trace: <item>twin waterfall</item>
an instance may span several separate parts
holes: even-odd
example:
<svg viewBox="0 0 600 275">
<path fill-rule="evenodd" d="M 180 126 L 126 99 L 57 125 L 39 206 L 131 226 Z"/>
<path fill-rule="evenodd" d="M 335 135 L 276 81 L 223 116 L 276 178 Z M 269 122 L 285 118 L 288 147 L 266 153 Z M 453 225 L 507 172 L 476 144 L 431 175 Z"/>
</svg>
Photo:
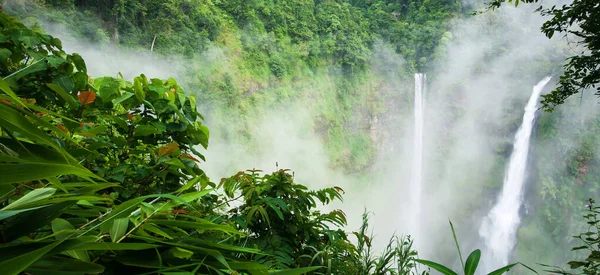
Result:
<svg viewBox="0 0 600 275">
<path fill-rule="evenodd" d="M 513 249 L 517 242 L 516 234 L 520 223 L 519 210 L 523 203 L 523 186 L 525 182 L 530 142 L 538 102 L 541 92 L 552 77 L 546 77 L 534 86 L 532 93 L 526 106 L 522 123 L 515 136 L 513 149 L 505 175 L 502 192 L 499 196 L 496 203 L 488 214 L 483 220 L 479 230 L 479 235 L 484 241 L 482 265 L 483 271 L 488 272 L 508 264 Z M 423 163 L 423 134 L 424 98 L 426 75 L 418 72 L 415 76 L 414 114 L 414 144 L 412 180 L 415 208 L 415 235 L 419 235 L 421 228 L 421 223 Z"/>
<path fill-rule="evenodd" d="M 415 196 L 414 200 L 415 210 L 413 222 L 415 222 L 415 234 L 417 237 L 421 230 L 421 211 L 422 203 L 421 205 L 422 191 L 423 157 L 423 134 L 424 100 L 424 90 L 426 78 L 426 75 L 418 72 L 415 76 L 414 114 L 414 137 L 412 183 L 413 189 Z"/>
<path fill-rule="evenodd" d="M 531 133 L 533 128 L 535 115 L 539 98 L 542 91 L 546 84 L 550 81 L 550 77 L 546 77 L 533 87 L 533 91 L 529 100 L 525 108 L 522 124 L 516 133 L 512 153 L 510 159 L 508 168 L 505 175 L 502 192 L 496 203 L 488 214 L 483 220 L 478 234 L 484 239 L 485 246 L 482 250 L 484 255 L 482 261 L 485 273 L 508 264 L 513 249 L 517 242 L 516 234 L 520 223 L 519 210 L 523 203 L 523 186 L 525 182 Z"/>
</svg>

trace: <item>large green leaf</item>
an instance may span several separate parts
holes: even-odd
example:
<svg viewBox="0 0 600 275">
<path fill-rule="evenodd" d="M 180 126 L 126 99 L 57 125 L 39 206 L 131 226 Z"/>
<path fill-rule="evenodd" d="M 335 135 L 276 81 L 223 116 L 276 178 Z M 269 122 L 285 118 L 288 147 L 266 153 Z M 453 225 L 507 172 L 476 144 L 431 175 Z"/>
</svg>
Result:
<svg viewBox="0 0 600 275">
<path fill-rule="evenodd" d="M 197 184 L 201 179 L 202 181 L 202 176 L 197 176 L 190 180 L 184 185 L 178 189 L 175 193 L 180 193 L 185 191 Z"/>
<path fill-rule="evenodd" d="M 276 275 L 299 275 L 306 274 L 313 271 L 323 268 L 322 266 L 315 266 L 311 267 L 306 267 L 293 269 L 277 271 L 270 271 L 269 274 Z"/>
<path fill-rule="evenodd" d="M 10 87 L 7 82 L 2 79 L 0 79 L 0 90 L 7 94 L 11 97 L 11 99 L 18 103 L 22 106 L 26 106 L 26 104 L 14 93 Z"/>
<path fill-rule="evenodd" d="M 415 259 L 415 261 L 422 264 L 432 268 L 440 272 L 445 275 L 458 275 L 457 273 L 446 267 L 440 264 L 430 261 L 418 259 Z"/>
<path fill-rule="evenodd" d="M 24 271 L 31 274 L 42 275 L 74 275 L 97 274 L 104 272 L 104 267 L 101 265 L 65 257 L 54 256 L 44 258 L 36 262 Z"/>
<path fill-rule="evenodd" d="M 74 53 L 70 55 L 70 57 L 78 71 L 85 73 L 87 73 L 87 70 L 85 62 L 82 57 L 78 54 L 76 53 Z"/>
<path fill-rule="evenodd" d="M 120 238 L 124 236 L 127 231 L 129 223 L 129 218 L 124 218 L 114 219 L 113 225 L 109 233 L 110 237 L 113 242 L 117 242 Z"/>
<path fill-rule="evenodd" d="M 0 163 L 0 180 L 0 184 L 8 184 L 26 182 L 64 175 L 78 175 L 83 177 L 96 176 L 87 171 L 68 164 L 61 164 L 42 162 L 38 163 Z"/>
<path fill-rule="evenodd" d="M 194 221 L 168 220 L 154 219 L 150 219 L 146 222 L 160 225 L 169 226 L 183 228 L 205 230 L 212 230 L 219 231 L 227 233 L 242 234 L 242 233 L 238 231 L 234 228 L 230 226 L 226 225 L 221 225 L 217 224 L 207 221 Z"/>
<path fill-rule="evenodd" d="M 74 108 L 78 106 L 77 101 L 60 86 L 56 84 L 52 83 L 48 83 L 50 84 L 46 84 L 49 88 L 55 92 L 67 103 L 72 107 L 74 107 Z"/>
<path fill-rule="evenodd" d="M 56 192 L 56 188 L 39 188 L 33 190 L 26 194 L 22 197 L 3 208 L 0 211 L 13 210 L 18 210 L 23 209 L 22 206 L 31 203 L 42 200 L 51 196 Z"/>
<path fill-rule="evenodd" d="M 39 129 L 22 115 L 21 113 L 9 107 L 4 104 L 0 104 L 0 124 L 5 130 L 19 133 L 23 136 L 30 140 L 40 144 L 48 145 L 52 147 L 59 148 L 57 144 L 52 141 L 48 136 L 48 135 Z"/>
<path fill-rule="evenodd" d="M 61 241 L 57 241 L 39 249 L 29 252 L 30 253 L 21 254 L 13 258 L 0 262 L 0 269 L 4 275 L 17 275 L 26 269 L 31 265 L 37 261 L 47 253 L 61 243 Z"/>
<path fill-rule="evenodd" d="M 146 231 L 150 232 L 163 237 L 167 239 L 173 239 L 173 237 L 153 224 L 146 223 L 140 228 Z"/>
<path fill-rule="evenodd" d="M 4 242 L 8 242 L 36 231 L 42 227 L 49 224 L 53 220 L 62 214 L 64 211 L 75 203 L 74 201 L 68 201 L 51 205 L 31 211 L 18 214 L 5 221 L 2 227 L 0 227 L 0 235 Z"/>
<path fill-rule="evenodd" d="M 104 77 L 102 78 L 97 78 L 94 80 L 94 84 L 98 89 L 98 95 L 104 102 L 108 102 L 115 98 L 119 97 L 120 93 L 119 89 L 120 85 L 117 79 L 110 77 Z"/>
<path fill-rule="evenodd" d="M 0 210 L 0 221 L 1 221 L 8 218 L 18 214 L 21 213 L 38 209 L 45 206 L 40 206 L 36 207 L 18 210 Z"/>
<path fill-rule="evenodd" d="M 70 76 L 64 75 L 60 75 L 55 78 L 54 77 L 53 83 L 57 85 L 63 89 L 66 93 L 70 93 L 74 91 L 75 85 L 73 78 Z"/>
<path fill-rule="evenodd" d="M 503 267 L 493 271 L 487 274 L 490 275 L 499 275 L 503 274 L 507 272 L 512 268 L 518 264 L 519 263 L 515 263 Z"/>
<path fill-rule="evenodd" d="M 471 253 L 468 257 L 465 264 L 465 275 L 474 275 L 478 266 L 481 256 L 481 250 L 477 249 Z"/>
<path fill-rule="evenodd" d="M 26 205 L 23 207 L 35 207 L 43 205 L 54 204 L 64 202 L 75 202 L 80 203 L 83 201 L 87 201 L 88 203 L 92 201 L 96 202 L 97 201 L 110 201 L 111 199 L 107 197 L 103 197 L 98 195 L 92 196 L 83 196 L 63 195 L 58 195 L 48 199 L 35 202 Z"/>
<path fill-rule="evenodd" d="M 251 248 L 237 246 L 221 243 L 199 239 L 200 238 L 187 237 L 181 242 L 188 244 L 210 248 L 235 252 L 247 253 L 258 254 L 263 254 L 259 249 L 255 249 Z"/>
<path fill-rule="evenodd" d="M 108 232 L 111 230 L 113 223 L 112 221 L 115 219 L 123 218 L 128 216 L 134 211 L 138 208 L 139 204 L 147 198 L 145 197 L 139 197 L 132 199 L 125 202 L 116 207 L 109 215 L 105 217 L 100 225 L 101 232 Z"/>
<path fill-rule="evenodd" d="M 212 189 L 206 189 L 206 190 L 194 192 L 183 194 L 178 196 L 179 200 L 172 200 L 166 204 L 160 209 L 167 210 L 182 204 L 186 204 L 205 196 L 206 195 L 213 191 Z"/>
<path fill-rule="evenodd" d="M 64 232 L 73 231 L 76 229 L 67 221 L 63 219 L 57 218 L 52 221 L 51 226 L 53 232 L 56 233 L 64 231 Z M 67 238 L 69 234 L 67 233 L 62 233 L 64 234 L 57 235 L 56 238 L 58 240 L 66 239 Z"/>
<path fill-rule="evenodd" d="M 157 238 L 151 237 L 133 236 L 134 239 L 138 239 L 148 241 L 146 242 L 161 243 L 170 246 L 174 246 L 183 248 L 189 250 L 198 252 L 198 254 L 207 255 L 211 256 L 215 259 L 226 268 L 231 269 L 227 261 L 221 252 L 217 250 L 205 248 L 178 242 L 176 243 L 166 240 L 162 240 Z"/>
<path fill-rule="evenodd" d="M 121 96 L 112 100 L 113 104 L 115 106 L 128 99 L 134 96 L 134 94 L 130 92 L 126 92 Z"/>
<path fill-rule="evenodd" d="M 132 250 L 136 251 L 141 250 L 153 249 L 161 247 L 161 245 L 152 244 L 144 243 L 123 243 L 101 242 L 88 242 L 75 245 L 70 249 L 79 250 L 91 250 L 102 251 L 104 250 L 109 251 Z"/>
<path fill-rule="evenodd" d="M 27 75 L 46 70 L 47 68 L 46 58 L 43 58 L 13 73 L 8 76 L 4 77 L 3 80 L 9 81 L 15 81 Z"/>
</svg>

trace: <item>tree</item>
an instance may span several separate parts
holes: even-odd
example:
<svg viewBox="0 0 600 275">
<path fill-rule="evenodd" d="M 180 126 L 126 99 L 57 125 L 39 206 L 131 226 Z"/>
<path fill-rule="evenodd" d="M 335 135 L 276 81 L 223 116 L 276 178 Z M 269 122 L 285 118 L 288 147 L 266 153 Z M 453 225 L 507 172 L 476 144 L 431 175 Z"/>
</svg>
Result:
<svg viewBox="0 0 600 275">
<path fill-rule="evenodd" d="M 568 58 L 564 67 L 564 71 L 559 81 L 558 87 L 549 94 L 543 96 L 542 104 L 545 111 L 551 111 L 557 106 L 564 103 L 566 99 L 573 95 L 590 88 L 596 88 L 596 95 L 600 96 L 600 87 L 596 85 L 600 82 L 600 23 L 597 19 L 600 15 L 600 6 L 596 0 L 575 0 L 570 4 L 565 4 L 560 7 L 543 8 L 537 9 L 543 15 L 552 17 L 541 26 L 541 30 L 548 38 L 552 38 L 555 33 L 563 33 L 565 37 L 572 35 L 576 37 L 576 43 L 579 47 L 580 53 Z M 519 4 L 520 0 L 494 0 L 487 6 L 491 9 L 499 8 L 504 2 L 514 3 L 516 7 Z M 535 3 L 539 0 L 521 0 L 521 2 L 530 3 Z"/>
</svg>

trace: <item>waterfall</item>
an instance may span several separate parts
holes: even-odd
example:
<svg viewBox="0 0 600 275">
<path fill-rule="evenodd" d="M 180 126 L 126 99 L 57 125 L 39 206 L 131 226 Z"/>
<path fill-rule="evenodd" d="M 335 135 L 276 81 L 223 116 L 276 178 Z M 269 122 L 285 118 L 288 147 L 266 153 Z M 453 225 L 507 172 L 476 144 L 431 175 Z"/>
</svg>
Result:
<svg viewBox="0 0 600 275">
<path fill-rule="evenodd" d="M 423 126 L 424 104 L 424 88 L 426 79 L 426 75 L 422 73 L 416 73 L 415 78 L 414 113 L 414 140 L 413 167 L 412 184 L 414 192 L 414 204 L 416 208 L 414 221 L 415 225 L 415 235 L 420 234 L 420 229 L 421 221 L 420 217 L 421 213 L 422 182 L 423 152 Z"/>
<path fill-rule="evenodd" d="M 508 264 L 511 252 L 516 244 L 516 234 L 520 223 L 519 210 L 523 202 L 523 186 L 525 181 L 527 164 L 530 142 L 538 100 L 542 91 L 546 84 L 550 81 L 550 77 L 546 77 L 534 86 L 531 96 L 525 108 L 522 124 L 515 135 L 513 150 L 509 161 L 509 165 L 504 177 L 503 188 L 498 200 L 486 217 L 483 220 L 479 230 L 479 234 L 484 240 L 485 247 L 483 253 L 482 263 L 486 273 Z"/>
</svg>

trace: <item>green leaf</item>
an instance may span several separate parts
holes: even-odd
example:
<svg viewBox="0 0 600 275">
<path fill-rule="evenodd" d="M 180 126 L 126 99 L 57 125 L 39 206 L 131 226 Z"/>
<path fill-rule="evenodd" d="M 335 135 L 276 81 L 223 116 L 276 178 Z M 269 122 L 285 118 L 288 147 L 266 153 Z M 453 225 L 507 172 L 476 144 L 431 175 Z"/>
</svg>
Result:
<svg viewBox="0 0 600 275">
<path fill-rule="evenodd" d="M 207 189 L 205 190 L 188 193 L 178 196 L 179 200 L 173 200 L 166 204 L 162 209 L 171 209 L 182 204 L 186 204 L 202 197 L 203 197 L 214 190 L 211 189 Z"/>
<path fill-rule="evenodd" d="M 47 200 L 44 200 L 27 204 L 25 207 L 29 208 L 30 207 L 35 207 L 43 205 L 54 204 L 64 202 L 69 202 L 92 201 L 110 201 L 111 199 L 106 197 L 102 197 L 98 195 L 93 196 L 87 195 L 89 196 L 73 196 L 69 195 L 67 196 L 63 196 L 51 198 Z"/>
<path fill-rule="evenodd" d="M 55 256 L 44 258 L 36 262 L 24 271 L 29 274 L 60 275 L 74 275 L 97 274 L 104 272 L 104 267 L 98 264 L 65 257 Z"/>
<path fill-rule="evenodd" d="M 201 134 L 198 134 L 197 137 L 198 138 L 201 145 L 206 149 L 208 148 L 208 143 L 210 135 L 209 130 L 206 126 L 200 125 L 202 126 L 198 126 L 199 129 Z"/>
<path fill-rule="evenodd" d="M 10 241 L 36 231 L 40 228 L 49 224 L 53 220 L 59 216 L 68 208 L 74 204 L 74 202 L 63 202 L 54 204 L 31 211 L 20 213 L 14 216 L 10 221 L 5 223 L 0 229 L 0 233 L 3 237 L 5 241 Z"/>
<path fill-rule="evenodd" d="M 3 104 L 0 104 L 0 124 L 4 129 L 8 131 L 17 132 L 26 137 L 32 141 L 42 144 L 48 145 L 56 148 L 60 150 L 60 147 L 48 137 L 48 135 L 39 129 L 22 115 L 15 110 Z"/>
<path fill-rule="evenodd" d="M 13 53 L 9 50 L 5 48 L 1 48 L 3 49 L 0 49 L 0 64 L 2 64 L 6 63 L 6 61 L 12 54 Z"/>
<path fill-rule="evenodd" d="M 22 106 L 26 106 L 26 105 L 12 90 L 6 81 L 2 79 L 0 79 L 0 90 L 7 94 L 7 95 L 11 97 L 12 100 L 18 103 Z"/>
<path fill-rule="evenodd" d="M 88 89 L 87 84 L 88 86 L 88 76 L 86 73 L 80 72 L 75 72 L 77 73 L 73 74 L 73 78 L 75 86 L 75 91 L 84 91 Z"/>
<path fill-rule="evenodd" d="M 160 133 L 156 127 L 149 125 L 140 125 L 136 127 L 133 134 L 135 136 L 146 136 L 156 134 L 160 134 Z"/>
<path fill-rule="evenodd" d="M 75 88 L 75 84 L 72 77 L 71 76 L 59 75 L 58 77 L 54 78 L 53 83 L 61 87 L 65 92 L 69 93 L 73 92 L 74 88 Z"/>
<path fill-rule="evenodd" d="M 60 86 L 56 84 L 52 83 L 47 83 L 49 84 L 46 84 L 49 88 L 55 92 L 67 103 L 72 107 L 76 107 L 78 106 L 77 102 L 70 94 L 66 93 L 64 89 Z"/>
<path fill-rule="evenodd" d="M 89 243 L 84 243 L 71 247 L 70 249 L 78 250 L 101 251 L 117 251 L 136 250 L 134 251 L 142 250 L 153 249 L 161 247 L 161 245 L 150 244 L 146 243 L 123 243 L 101 242 L 87 242 Z"/>
<path fill-rule="evenodd" d="M 183 186 L 178 189 L 175 193 L 179 193 L 183 192 L 187 190 L 199 182 L 202 178 L 202 176 L 197 176 L 191 180 Z"/>
<path fill-rule="evenodd" d="M 210 248 L 212 249 L 225 250 L 233 252 L 249 253 L 254 254 L 265 254 L 258 249 L 236 246 L 227 244 L 208 241 L 199 238 L 187 237 L 184 242 L 188 244 Z"/>
<path fill-rule="evenodd" d="M 432 268 L 440 272 L 445 275 L 458 275 L 457 273 L 446 267 L 440 264 L 430 261 L 418 259 L 415 259 L 415 261 L 422 264 Z"/>
<path fill-rule="evenodd" d="M 170 132 L 182 132 L 187 130 L 187 124 L 182 121 L 178 121 L 176 122 L 171 122 L 167 124 L 167 130 Z"/>
<path fill-rule="evenodd" d="M 10 185 L 0 185 L 0 200 L 9 194 L 10 194 L 15 190 L 14 186 Z M 2 143 L 0 140 L 0 144 Z"/>
<path fill-rule="evenodd" d="M 453 237 L 454 241 L 458 251 L 460 261 L 464 271 L 465 269 L 466 271 L 464 261 L 462 255 L 456 235 L 455 230 L 451 221 L 449 221 Z"/>
<path fill-rule="evenodd" d="M 8 80 L 15 81 L 27 75 L 42 71 L 45 71 L 47 68 L 46 59 L 47 58 L 43 58 L 33 63 L 28 66 L 21 69 L 3 78 L 3 80 L 8 81 Z"/>
<path fill-rule="evenodd" d="M 4 275 L 17 275 L 26 269 L 31 265 L 37 261 L 47 253 L 54 248 L 59 245 L 62 241 L 57 241 L 41 248 L 24 254 L 19 255 L 13 258 L 0 262 L 0 269 Z"/>
<path fill-rule="evenodd" d="M 165 252 L 177 258 L 184 259 L 189 259 L 192 255 L 193 257 L 194 252 L 189 250 L 178 247 L 174 247 Z"/>
<path fill-rule="evenodd" d="M 471 253 L 468 257 L 465 264 L 465 275 L 474 275 L 479 263 L 481 256 L 481 250 L 477 249 Z"/>
<path fill-rule="evenodd" d="M 155 234 L 163 237 L 167 239 L 173 239 L 169 234 L 160 229 L 156 226 L 152 224 L 151 224 L 146 223 L 142 225 L 142 229 Z"/>
<path fill-rule="evenodd" d="M 42 200 L 51 196 L 56 192 L 56 188 L 39 188 L 33 190 L 26 194 L 22 197 L 3 208 L 0 210 L 19 210 L 24 205 L 38 201 Z"/>
<path fill-rule="evenodd" d="M 168 220 L 150 219 L 146 222 L 151 223 L 158 225 L 171 226 L 175 227 L 195 229 L 204 230 L 212 230 L 219 231 L 227 233 L 243 234 L 232 227 L 227 225 L 221 225 L 217 224 L 204 220 L 205 221 L 198 220 L 193 222 L 189 221 L 173 220 Z"/>
<path fill-rule="evenodd" d="M 30 211 L 44 207 L 45 206 L 40 206 L 36 207 L 18 210 L 0 210 L 0 221 L 18 214 L 24 212 Z"/>
<path fill-rule="evenodd" d="M 121 96 L 112 100 L 113 104 L 115 106 L 128 99 L 134 96 L 134 94 L 130 92 L 126 92 Z"/>
<path fill-rule="evenodd" d="M 513 263 L 515 264 L 511 264 L 488 273 L 488 275 L 500 275 L 505 273 L 518 264 L 519 263 Z"/>
<path fill-rule="evenodd" d="M 94 176 L 91 172 L 71 166 L 67 164 L 59 164 L 38 162 L 40 163 L 8 163 L 0 164 L 0 175 L 4 175 L 0 179 L 0 184 L 8 184 L 26 182 L 64 175 L 76 175 L 88 177 L 90 176 Z"/>
<path fill-rule="evenodd" d="M 70 57 L 78 71 L 85 73 L 87 73 L 87 70 L 85 62 L 81 56 L 79 54 L 75 53 L 70 56 Z"/>
<path fill-rule="evenodd" d="M 274 204 L 270 202 L 267 202 L 267 204 L 270 208 L 274 210 L 278 217 L 282 220 L 284 220 L 284 218 L 283 214 L 277 205 Z"/>
<path fill-rule="evenodd" d="M 143 88 L 142 82 L 142 78 L 140 77 L 135 77 L 134 80 L 134 93 L 136 97 L 137 100 L 141 103 L 144 101 L 145 97 L 145 92 Z"/>
<path fill-rule="evenodd" d="M 291 269 L 287 270 L 277 271 L 269 271 L 269 274 L 278 275 L 299 275 L 306 274 L 313 271 L 323 268 L 322 266 L 314 266 L 312 267 L 307 267 Z"/>
<path fill-rule="evenodd" d="M 67 189 L 66 188 L 58 178 L 54 177 L 49 177 L 51 178 L 47 178 L 47 179 L 53 187 L 54 186 L 62 191 L 66 193 L 68 193 Z"/>
<path fill-rule="evenodd" d="M 124 218 L 130 215 L 134 211 L 138 208 L 138 205 L 147 197 L 138 197 L 127 201 L 123 203 L 118 206 L 107 216 L 105 218 L 100 225 L 101 232 L 108 232 L 112 227 L 111 220 L 116 219 Z"/>
<path fill-rule="evenodd" d="M 94 81 L 95 86 L 98 87 L 98 96 L 105 102 L 111 101 L 111 100 L 120 96 L 119 89 L 120 85 L 117 79 L 110 77 L 106 77 L 102 78 L 96 79 Z"/>
<path fill-rule="evenodd" d="M 66 59 L 61 57 L 53 56 L 48 56 L 45 58 L 49 61 L 48 62 L 52 67 L 57 68 L 61 65 L 66 62 Z"/>
<path fill-rule="evenodd" d="M 74 227 L 67 221 L 63 219 L 57 218 L 52 221 L 51 225 L 53 233 L 56 233 L 61 231 L 65 231 L 74 230 Z M 57 240 L 61 240 L 66 238 L 68 237 L 68 233 L 64 234 L 58 235 L 56 237 Z"/>
<path fill-rule="evenodd" d="M 117 242 L 120 238 L 124 236 L 127 231 L 129 223 L 129 218 L 120 218 L 114 220 L 113 225 L 110 231 L 110 235 L 111 239 L 113 242 Z"/>
</svg>

